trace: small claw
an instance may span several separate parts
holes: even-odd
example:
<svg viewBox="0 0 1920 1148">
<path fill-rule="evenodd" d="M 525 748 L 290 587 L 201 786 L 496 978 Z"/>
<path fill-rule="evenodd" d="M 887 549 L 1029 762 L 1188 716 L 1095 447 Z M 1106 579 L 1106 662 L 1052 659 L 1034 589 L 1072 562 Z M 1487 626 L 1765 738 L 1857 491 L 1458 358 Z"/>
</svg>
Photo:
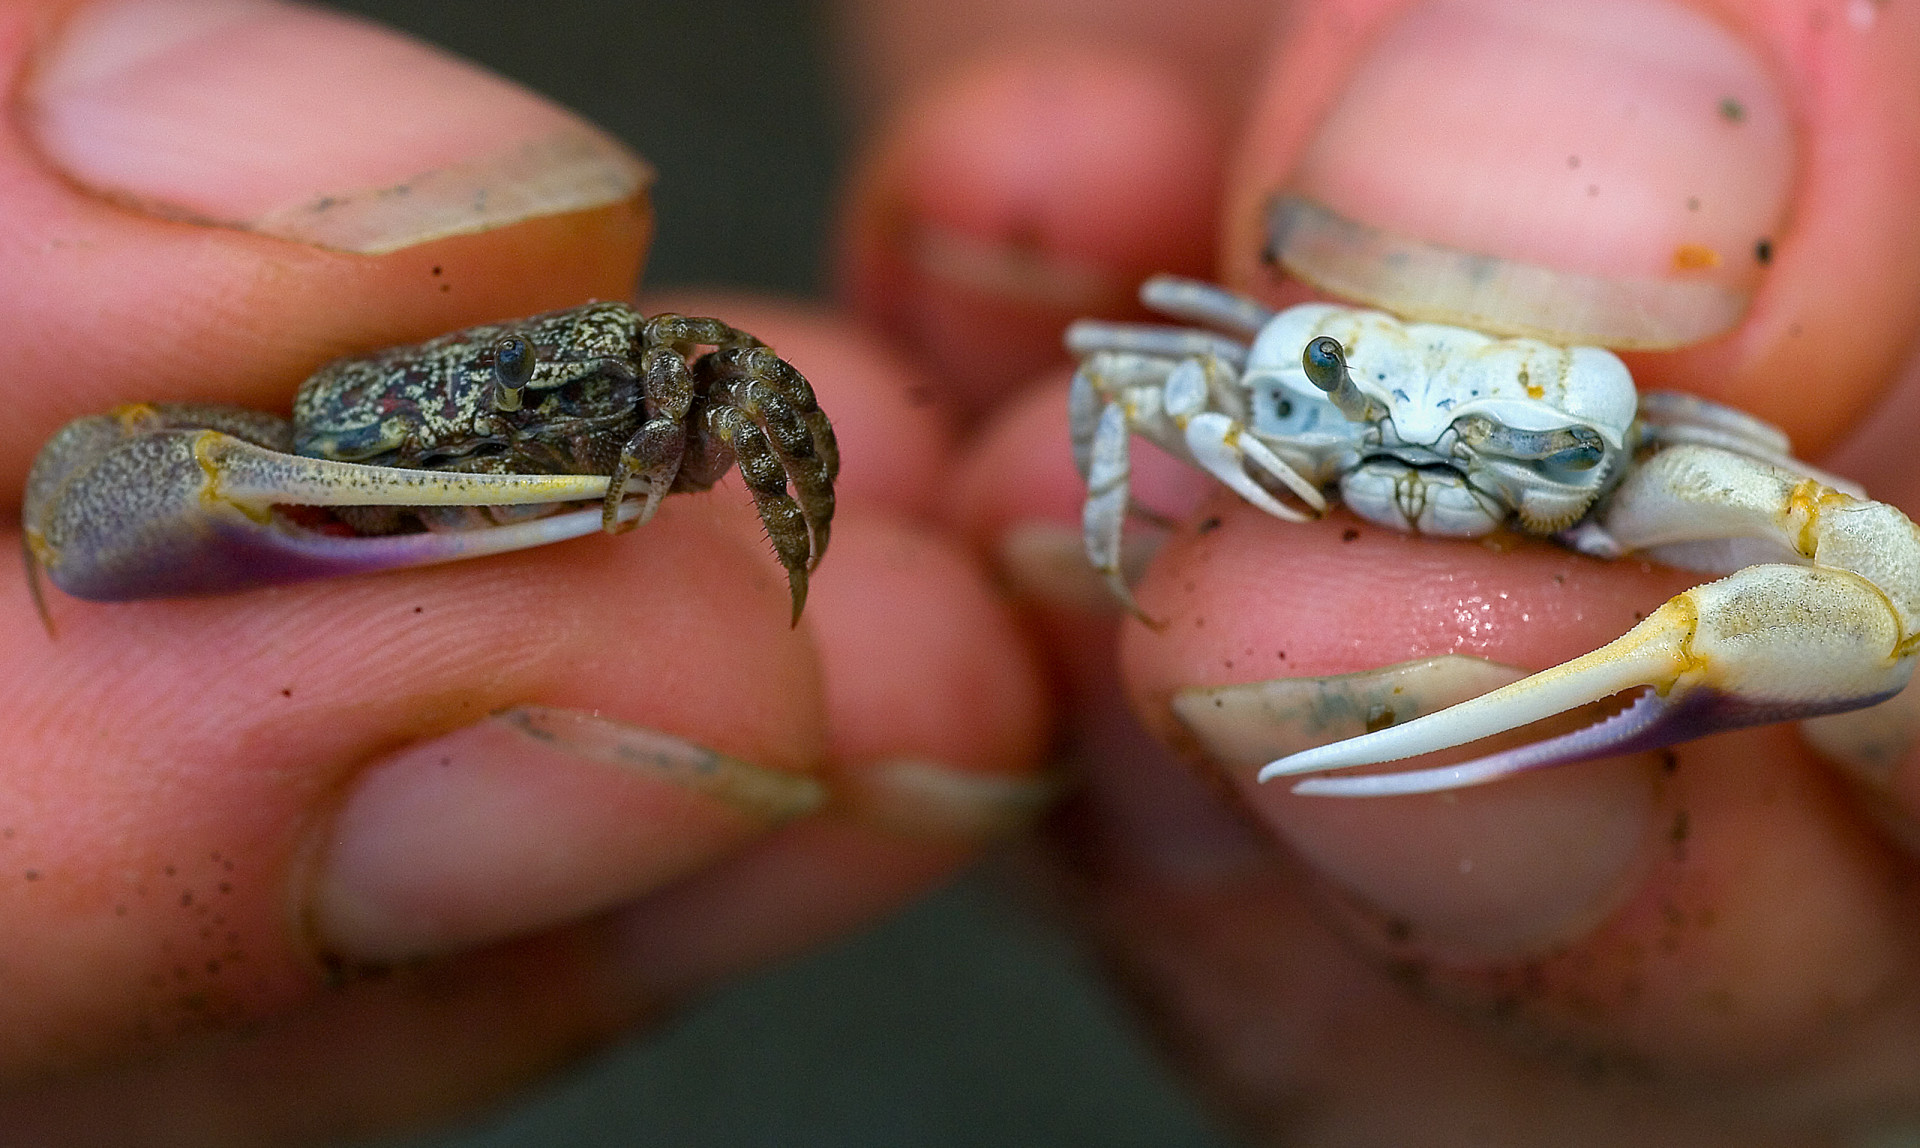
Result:
<svg viewBox="0 0 1920 1148">
<path fill-rule="evenodd" d="M 1226 416 L 1212 412 L 1195 415 L 1188 421 L 1184 434 L 1187 448 L 1201 467 L 1253 505 L 1282 520 L 1304 523 L 1327 510 L 1326 499 L 1313 485 Z M 1310 512 L 1298 511 L 1278 501 L 1245 472 L 1244 461 L 1251 461 L 1277 479 L 1309 506 Z"/>
<path fill-rule="evenodd" d="M 1587 728 L 1457 765 L 1407 773 L 1302 782 L 1294 791 L 1332 797 L 1430 792 L 1479 784 L 1527 770 L 1666 746 L 1726 730 L 1860 708 L 1898 694 L 1912 673 L 1912 661 L 1898 621 L 1873 585 L 1846 571 L 1804 566 L 1763 564 L 1675 596 L 1625 635 L 1599 650 L 1468 701 L 1406 723 L 1282 758 L 1261 769 L 1259 780 L 1387 762 L 1474 742 L 1635 688 L 1653 688 L 1624 711 Z"/>
</svg>

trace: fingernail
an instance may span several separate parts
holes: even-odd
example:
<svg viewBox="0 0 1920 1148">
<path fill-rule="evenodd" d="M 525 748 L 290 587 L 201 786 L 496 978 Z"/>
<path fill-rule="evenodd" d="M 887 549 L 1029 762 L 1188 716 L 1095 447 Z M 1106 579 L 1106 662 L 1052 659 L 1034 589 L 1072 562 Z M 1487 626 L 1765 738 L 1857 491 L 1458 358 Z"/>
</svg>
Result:
<svg viewBox="0 0 1920 1148">
<path fill-rule="evenodd" d="M 1195 204 L 1209 201 L 1214 164 L 1206 150 L 1213 132 L 1184 89 L 1139 62 L 1081 51 L 994 61 L 952 80 L 910 118 L 898 146 L 896 237 L 919 272 L 936 281 L 1012 304 L 1084 314 L 1131 308 L 1141 247 L 1161 256 L 1182 251 L 1186 231 L 1203 229 Z M 1109 178 L 1117 166 L 1131 163 L 1132 179 L 1117 182 Z"/>
<path fill-rule="evenodd" d="M 1060 330 L 1073 317 L 1132 313 L 1137 282 L 1155 269 L 1201 271 L 1209 261 L 1218 191 L 1219 125 L 1177 74 L 1140 59 L 1087 47 L 991 59 L 940 80 L 891 127 L 854 200 L 850 291 L 859 307 L 881 319 L 947 377 L 948 393 L 976 409 L 1063 359 Z"/>
<path fill-rule="evenodd" d="M 1128 287 L 1113 275 L 1089 263 L 1047 254 L 1035 244 L 986 240 L 948 229 L 930 226 L 916 230 L 907 237 L 907 255 L 917 271 L 930 278 L 1006 301 L 1076 313 L 1103 313 L 1127 305 Z"/>
<path fill-rule="evenodd" d="M 1359 65 L 1270 210 L 1270 254 L 1292 273 L 1329 292 L 1408 315 L 1503 333 L 1638 349 L 1672 348 L 1710 338 L 1738 324 L 1771 257 L 1789 208 L 1795 146 L 1785 101 L 1763 61 L 1733 34 L 1691 8 L 1660 0 L 1430 0 L 1410 10 Z"/>
<path fill-rule="evenodd" d="M 1189 688 L 1176 693 L 1171 704 L 1176 715 L 1214 760 L 1224 764 L 1246 762 L 1261 764 L 1314 746 L 1401 723 L 1522 679 L 1526 671 L 1474 657 L 1447 655 L 1357 673 L 1319 677 L 1289 677 L 1228 686 Z"/>
<path fill-rule="evenodd" d="M 1344 800 L 1294 796 L 1282 785 L 1259 785 L 1253 775 L 1274 757 L 1405 721 L 1525 677 L 1521 670 L 1476 658 L 1449 655 L 1356 674 L 1269 681 L 1178 692 L 1173 712 L 1260 818 L 1324 877 L 1397 925 L 1394 932 L 1425 953 L 1465 962 L 1517 957 L 1560 943 L 1601 919 L 1628 891 L 1646 856 L 1657 798 L 1650 770 L 1621 762 L 1570 767 L 1463 791 L 1412 798 Z"/>
<path fill-rule="evenodd" d="M 336 250 L 372 254 L 627 200 L 642 194 L 653 178 L 645 162 L 571 114 L 499 77 L 405 36 L 341 14 L 261 0 L 123 0 L 80 8 L 40 52 L 22 98 L 24 120 L 43 153 L 73 181 L 106 198 L 158 216 L 230 227 Z"/>
<path fill-rule="evenodd" d="M 748 764 L 664 734 L 573 711 L 526 706 L 399 752 L 364 770 L 330 827 L 310 904 L 310 919 L 322 950 L 354 961 L 393 962 L 463 950 L 580 918 L 651 891 L 728 854 L 776 825 L 817 808 L 825 796 L 817 781 Z"/>
<path fill-rule="evenodd" d="M 834 778 L 833 808 L 847 819 L 900 836 L 921 840 L 973 843 L 1008 837 L 1030 826 L 1046 810 L 1061 789 L 1055 777 L 1007 777 L 958 770 L 936 763 L 912 758 L 845 769 Z"/>
</svg>

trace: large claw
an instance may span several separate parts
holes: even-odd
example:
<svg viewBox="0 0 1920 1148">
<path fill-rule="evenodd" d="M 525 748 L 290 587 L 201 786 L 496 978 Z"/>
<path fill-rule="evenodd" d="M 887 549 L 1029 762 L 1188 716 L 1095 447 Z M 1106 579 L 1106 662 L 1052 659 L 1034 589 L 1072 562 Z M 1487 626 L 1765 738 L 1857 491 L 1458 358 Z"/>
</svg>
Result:
<svg viewBox="0 0 1920 1148">
<path fill-rule="evenodd" d="M 442 562 L 524 548 L 601 531 L 605 476 L 468 474 L 365 466 L 297 456 L 247 440 L 271 440 L 278 420 L 228 408 L 161 408 L 139 405 L 68 424 L 41 453 L 29 478 L 23 509 L 29 569 L 43 569 L 54 584 L 75 597 L 106 601 L 203 593 Z M 588 502 L 584 509 L 483 529 L 356 536 L 321 512 L 307 515 L 288 508 L 344 506 L 496 506 Z M 621 517 L 636 517 L 642 506 L 630 499 Z"/>
<path fill-rule="evenodd" d="M 1400 725 L 1281 758 L 1262 769 L 1260 780 L 1392 761 L 1470 743 L 1631 690 L 1651 688 L 1622 712 L 1584 729 L 1452 766 L 1399 773 L 1303 781 L 1294 792 L 1327 796 L 1366 796 L 1431 792 L 1473 785 L 1535 768 L 1666 746 L 1720 731 L 1860 708 L 1898 694 L 1912 674 L 1911 640 L 1886 595 L 1860 575 L 1831 567 L 1771 564 L 1752 566 L 1674 597 L 1624 636 L 1598 650 L 1463 703 Z"/>
</svg>

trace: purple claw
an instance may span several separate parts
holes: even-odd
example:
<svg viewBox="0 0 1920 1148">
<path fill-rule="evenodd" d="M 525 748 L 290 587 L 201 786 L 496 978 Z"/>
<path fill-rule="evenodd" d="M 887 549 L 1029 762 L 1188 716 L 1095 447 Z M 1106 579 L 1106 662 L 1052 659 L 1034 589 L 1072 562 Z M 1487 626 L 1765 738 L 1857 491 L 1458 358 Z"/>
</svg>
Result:
<svg viewBox="0 0 1920 1148">
<path fill-rule="evenodd" d="M 179 427 L 177 411 L 129 408 L 70 424 L 45 448 L 30 475 L 23 512 L 28 557 L 54 584 L 75 597 L 102 601 L 227 592 L 243 588 L 444 562 L 535 546 L 600 531 L 605 477 L 569 475 L 477 475 L 363 466 L 291 455 L 216 430 Z M 304 516 L 289 508 L 335 506 L 560 504 L 577 501 L 593 503 L 586 509 L 480 529 L 356 536 L 321 510 Z M 632 501 L 622 506 L 621 520 L 636 518 L 642 506 Z"/>
<path fill-rule="evenodd" d="M 1302 795 L 1363 797 L 1430 793 L 1473 786 L 1532 770 L 1669 747 L 1715 733 L 1850 710 L 1884 701 L 1899 690 L 1863 699 L 1781 702 L 1751 701 L 1707 686 L 1663 695 L 1648 688 L 1622 710 L 1582 729 L 1449 766 L 1387 774 L 1314 778 L 1297 783 L 1292 791 Z"/>
</svg>

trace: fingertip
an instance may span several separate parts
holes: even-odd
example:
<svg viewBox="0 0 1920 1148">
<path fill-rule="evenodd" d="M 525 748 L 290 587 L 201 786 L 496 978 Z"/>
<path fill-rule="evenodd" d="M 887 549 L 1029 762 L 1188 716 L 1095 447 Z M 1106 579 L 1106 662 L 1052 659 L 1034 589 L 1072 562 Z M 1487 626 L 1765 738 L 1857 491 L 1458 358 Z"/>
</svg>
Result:
<svg viewBox="0 0 1920 1148">
<path fill-rule="evenodd" d="M 1222 133 L 1216 115 L 1176 75 L 1145 58 L 1084 50 L 990 59 L 961 70 L 893 120 L 855 178 L 843 229 L 842 279 L 853 305 L 927 356 L 950 387 L 961 412 L 976 412 L 1047 364 L 1061 360 L 1060 331 L 1076 316 L 1132 311 L 1136 283 L 1154 271 L 1203 272 L 1211 242 Z"/>
<path fill-rule="evenodd" d="M 836 537 L 838 569 L 831 580 L 823 579 L 814 602 L 816 635 L 826 686 L 830 733 L 829 756 L 845 768 L 910 760 L 936 762 L 956 771 L 1014 776 L 1035 770 L 1049 725 L 1044 686 L 1035 657 L 978 566 L 953 543 L 932 532 L 897 521 L 865 516 L 850 521 Z"/>
<path fill-rule="evenodd" d="M 595 759 L 558 767 L 540 751 L 468 745 L 436 756 L 419 743 L 528 702 L 598 714 L 680 738 L 759 770 L 801 776 L 819 761 L 826 736 L 819 670 L 807 631 L 788 631 L 786 592 L 759 539 L 742 535 L 751 508 L 698 496 L 672 500 L 643 532 L 404 573 L 274 588 L 219 598 L 109 605 L 57 601 L 62 637 L 49 644 L 25 603 L 20 574 L 8 581 L 23 603 L 10 622 L 15 657 L 0 667 L 17 725 L 0 818 L 0 858 L 35 878 L 0 882 L 14 920 L 5 959 L 36 987 L 6 1000 L 10 1071 L 33 1070 L 56 1044 L 76 1061 L 116 1055 L 136 1043 L 277 1015 L 322 986 L 321 942 L 347 958 L 376 960 L 458 950 L 577 918 L 711 862 L 795 811 L 691 786 L 744 770 L 687 768 Z M 305 917 L 329 848 L 347 843 L 360 861 L 350 888 L 386 913 L 316 939 Z M 409 745 L 417 752 L 382 786 L 374 766 Z M 359 817 L 335 825 L 336 805 L 359 797 Z"/>
<path fill-rule="evenodd" d="M 1136 710 L 1161 739 L 1205 760 L 1259 822 L 1341 891 L 1418 933 L 1420 953 L 1457 962 L 1505 960 L 1570 941 L 1631 893 L 1651 836 L 1656 797 L 1647 760 L 1623 760 L 1432 797 L 1335 800 L 1292 795 L 1285 784 L 1259 784 L 1256 772 L 1276 757 L 1426 713 L 1525 675 L 1513 666 L 1544 668 L 1596 647 L 1622 632 L 1685 580 L 1638 564 L 1606 564 L 1535 543 L 1508 550 L 1414 537 L 1342 517 L 1302 526 L 1280 523 L 1223 496 L 1204 513 L 1212 528 L 1177 530 L 1138 590 L 1143 606 L 1163 627 L 1124 626 L 1121 670 Z"/>
<path fill-rule="evenodd" d="M 0 144 L 0 182 L 7 187 L 7 281 L 24 287 L 0 299 L 0 318 L 12 333 L 11 418 L 0 434 L 0 483 L 21 481 L 34 449 L 64 421 L 126 400 L 217 399 L 282 411 L 297 381 L 329 358 L 444 333 L 476 321 L 512 317 L 630 292 L 652 227 L 643 161 L 553 104 L 424 45 L 342 15 L 273 3 L 141 0 L 82 7 L 48 36 L 33 35 L 47 5 L 13 5 L 0 14 L 0 65 L 14 75 L 15 128 Z"/>
<path fill-rule="evenodd" d="M 1286 25 L 1230 172 L 1221 260 L 1227 280 L 1280 299 L 1316 291 L 1421 319 L 1623 350 L 1642 385 L 1692 390 L 1783 425 L 1807 453 L 1822 451 L 1887 384 L 1920 317 L 1920 294 L 1907 270 L 1920 254 L 1920 229 L 1905 204 L 1920 169 L 1912 48 L 1920 28 L 1911 18 L 1838 21 L 1782 6 L 1732 7 L 1654 0 L 1539 6 L 1492 0 L 1348 0 Z"/>
<path fill-rule="evenodd" d="M 639 901 L 616 918 L 626 968 L 644 994 L 678 998 L 854 927 L 948 877 L 987 846 L 1031 825 L 1057 790 L 1039 770 L 1050 722 L 1044 681 L 1030 650 L 976 565 L 953 544 L 897 519 L 851 516 L 836 536 L 835 573 L 822 578 L 810 606 L 824 680 L 829 741 L 826 808 L 680 885 Z"/>
<path fill-rule="evenodd" d="M 344 14 L 260 0 L 117 0 L 81 6 L 39 47 L 21 95 L 23 125 L 44 155 L 75 183 L 106 199 L 165 218 L 200 220 L 335 250 L 373 254 L 635 198 L 652 182 L 652 169 L 617 143 L 547 100 L 421 42 Z"/>
</svg>

